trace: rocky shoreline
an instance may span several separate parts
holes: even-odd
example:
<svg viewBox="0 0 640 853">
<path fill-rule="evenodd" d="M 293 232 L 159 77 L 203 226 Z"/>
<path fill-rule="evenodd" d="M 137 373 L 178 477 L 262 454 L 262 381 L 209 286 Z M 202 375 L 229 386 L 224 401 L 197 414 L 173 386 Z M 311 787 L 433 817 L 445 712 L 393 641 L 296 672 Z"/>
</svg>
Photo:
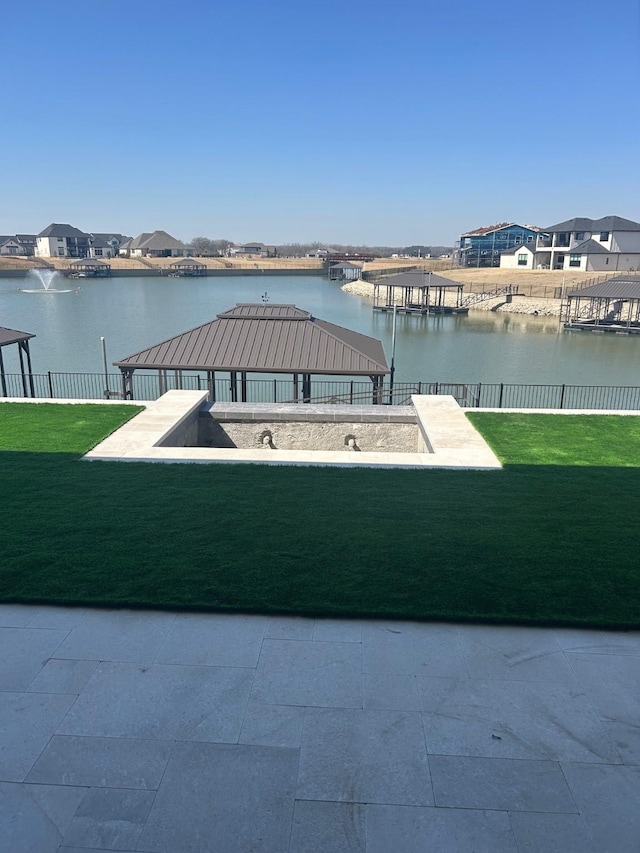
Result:
<svg viewBox="0 0 640 853">
<path fill-rule="evenodd" d="M 512 302 L 505 302 L 506 296 L 503 294 L 496 297 L 492 297 L 470 306 L 470 311 L 488 311 L 500 313 L 511 313 L 538 316 L 560 316 L 561 299 L 532 297 L 521 295 L 512 295 Z M 360 280 L 345 283 L 341 289 L 345 292 L 353 294 L 365 299 L 372 300 L 374 291 L 373 284 Z M 445 294 L 445 303 L 455 304 L 455 294 Z"/>
</svg>

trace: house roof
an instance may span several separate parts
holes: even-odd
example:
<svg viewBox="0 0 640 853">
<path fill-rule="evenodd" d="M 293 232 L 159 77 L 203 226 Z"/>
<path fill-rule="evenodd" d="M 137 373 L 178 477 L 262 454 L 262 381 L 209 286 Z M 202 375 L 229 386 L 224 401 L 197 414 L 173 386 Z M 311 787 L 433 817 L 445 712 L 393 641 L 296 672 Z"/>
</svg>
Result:
<svg viewBox="0 0 640 853">
<path fill-rule="evenodd" d="M 589 239 L 570 249 L 570 254 L 611 254 L 610 251 L 595 240 Z"/>
<path fill-rule="evenodd" d="M 599 219 L 593 219 L 582 217 L 578 217 L 541 229 L 545 232 L 606 231 L 640 231 L 640 223 L 617 216 L 612 215 L 603 217 Z"/>
<path fill-rule="evenodd" d="M 68 224 L 64 224 L 52 223 L 36 236 L 41 237 L 66 237 L 77 238 L 75 237 L 86 239 L 87 234 Z"/>
<path fill-rule="evenodd" d="M 482 227 L 466 232 L 461 235 L 462 237 L 473 236 L 481 236 L 510 227 L 519 227 L 534 232 L 538 232 L 542 230 L 539 227 L 531 225 L 525 225 L 515 222 L 503 222 L 490 226 Z"/>
<path fill-rule="evenodd" d="M 92 246 L 100 248 L 113 248 L 113 240 L 117 240 L 117 247 L 121 246 L 131 238 L 115 232 L 102 233 L 92 232 L 89 236 L 92 240 Z"/>
<path fill-rule="evenodd" d="M 35 334 L 18 331 L 4 327 L 0 327 L 0 347 L 11 344 L 25 341 L 35 337 Z"/>
<path fill-rule="evenodd" d="M 246 372 L 289 373 L 303 373 L 333 375 L 381 375 L 389 372 L 382 344 L 376 339 L 314 317 L 308 312 L 289 304 L 239 303 L 233 308 L 217 315 L 216 319 L 113 363 L 119 368 L 216 370 Z"/>
<path fill-rule="evenodd" d="M 523 250 L 527 250 L 533 254 L 535 254 L 535 247 L 533 244 L 521 243 L 500 252 L 501 255 L 515 254 Z"/>
<path fill-rule="evenodd" d="M 185 244 L 170 235 L 165 231 L 161 230 L 157 230 L 153 232 L 144 232 L 131 240 L 127 241 L 121 248 L 134 249 L 148 249 L 152 250 L 175 249 L 185 249 Z"/>
<path fill-rule="evenodd" d="M 580 297 L 640 300 L 640 276 L 630 276 L 620 275 L 606 280 L 597 284 L 578 290 L 572 292 L 568 294 L 570 298 Z"/>
<path fill-rule="evenodd" d="M 26 234 L 17 234 L 16 239 L 21 243 L 31 245 L 35 245 L 37 240 L 36 235 Z"/>
</svg>

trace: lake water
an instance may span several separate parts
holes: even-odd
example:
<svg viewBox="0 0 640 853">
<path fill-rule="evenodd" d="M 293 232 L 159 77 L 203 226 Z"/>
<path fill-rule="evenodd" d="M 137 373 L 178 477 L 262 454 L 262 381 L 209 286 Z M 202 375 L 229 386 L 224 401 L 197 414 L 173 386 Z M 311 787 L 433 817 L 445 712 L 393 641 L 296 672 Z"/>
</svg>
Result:
<svg viewBox="0 0 640 853">
<path fill-rule="evenodd" d="M 55 286 L 73 288 L 69 293 L 25 293 L 23 289 L 37 286 L 28 279 L 0 278 L 0 325 L 36 334 L 30 345 L 34 373 L 55 372 L 102 372 L 101 336 L 105 336 L 109 363 L 209 320 L 239 302 L 259 302 L 266 290 L 271 303 L 293 303 L 316 316 L 382 340 L 389 361 L 391 357 L 392 315 L 373 312 L 370 303 L 340 290 L 339 284 L 317 276 L 249 276 L 245 277 L 170 278 L 140 277 L 71 281 L 60 277 Z M 541 383 L 561 383 L 585 385 L 640 385 L 640 336 L 622 336 L 558 331 L 558 319 L 476 311 L 466 316 L 429 317 L 397 315 L 396 372 L 397 381 Z M 19 372 L 16 346 L 3 349 L 6 373 Z"/>
</svg>

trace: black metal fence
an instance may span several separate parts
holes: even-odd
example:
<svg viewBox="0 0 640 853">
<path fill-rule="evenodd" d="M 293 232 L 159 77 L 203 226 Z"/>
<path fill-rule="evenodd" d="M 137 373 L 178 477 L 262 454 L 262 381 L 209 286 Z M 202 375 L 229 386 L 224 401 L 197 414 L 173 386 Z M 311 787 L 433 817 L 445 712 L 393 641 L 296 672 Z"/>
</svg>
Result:
<svg viewBox="0 0 640 853">
<path fill-rule="evenodd" d="M 372 382 L 341 380 L 330 381 L 311 381 L 310 403 L 326 403 L 408 405 L 413 394 L 452 395 L 462 407 L 617 410 L 640 410 L 640 386 L 596 386 L 495 383 L 396 382 L 392 390 L 388 383 L 383 387 L 380 398 L 375 400 Z M 62 373 L 48 372 L 44 374 L 32 374 L 35 398 L 98 400 L 124 398 L 121 374 Z M 231 402 L 240 389 L 234 388 L 228 379 L 217 378 L 210 389 L 206 374 L 168 371 L 162 374 L 135 372 L 132 377 L 133 399 L 141 401 L 155 400 L 168 390 L 175 389 L 209 391 L 217 402 Z M 250 402 L 303 403 L 301 394 L 296 400 L 293 382 L 289 380 L 265 378 L 246 381 L 246 400 Z M 6 374 L 6 397 L 24 397 L 21 374 Z"/>
</svg>

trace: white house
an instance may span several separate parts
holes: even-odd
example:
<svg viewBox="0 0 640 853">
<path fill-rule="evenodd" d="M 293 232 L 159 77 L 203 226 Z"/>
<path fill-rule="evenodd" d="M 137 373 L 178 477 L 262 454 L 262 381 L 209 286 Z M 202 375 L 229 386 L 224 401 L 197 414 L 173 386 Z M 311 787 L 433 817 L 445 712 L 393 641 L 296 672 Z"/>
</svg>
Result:
<svg viewBox="0 0 640 853">
<path fill-rule="evenodd" d="M 535 269 L 535 249 L 531 244 L 525 243 L 523 244 L 514 246 L 501 252 L 500 257 L 500 268 L 527 269 Z"/>
<path fill-rule="evenodd" d="M 508 268 L 597 271 L 610 272 L 640 269 L 640 223 L 617 216 L 607 216 L 599 219 L 577 217 L 543 229 L 537 238 L 534 252 L 529 244 L 504 251 L 500 256 L 500 266 Z"/>
<path fill-rule="evenodd" d="M 82 258 L 87 256 L 89 247 L 88 235 L 73 226 L 66 224 L 53 223 L 37 235 L 36 242 L 35 255 L 41 257 L 63 257 Z"/>
<path fill-rule="evenodd" d="M 179 257 L 187 255 L 187 248 L 185 244 L 170 235 L 165 231 L 158 230 L 153 232 L 144 232 L 137 237 L 126 241 L 119 248 L 119 254 L 129 257 Z"/>
</svg>

